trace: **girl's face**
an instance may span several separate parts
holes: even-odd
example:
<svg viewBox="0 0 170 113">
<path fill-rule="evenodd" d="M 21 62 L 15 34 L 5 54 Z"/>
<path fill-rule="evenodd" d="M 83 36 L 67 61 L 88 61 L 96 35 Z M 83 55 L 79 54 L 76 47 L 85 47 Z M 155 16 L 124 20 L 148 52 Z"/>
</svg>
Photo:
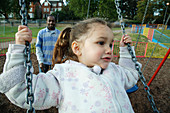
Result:
<svg viewBox="0 0 170 113">
<path fill-rule="evenodd" d="M 84 64 L 89 67 L 94 67 L 92 66 L 97 65 L 99 66 L 103 69 L 106 69 L 109 63 L 110 62 L 111 62 L 113 56 L 112 49 L 113 37 L 113 33 L 111 29 L 108 26 L 96 23 L 92 25 L 92 27 L 87 34 L 87 37 L 84 42 L 80 44 L 80 50 L 81 54 L 78 56 L 79 62 L 83 63 Z"/>
</svg>

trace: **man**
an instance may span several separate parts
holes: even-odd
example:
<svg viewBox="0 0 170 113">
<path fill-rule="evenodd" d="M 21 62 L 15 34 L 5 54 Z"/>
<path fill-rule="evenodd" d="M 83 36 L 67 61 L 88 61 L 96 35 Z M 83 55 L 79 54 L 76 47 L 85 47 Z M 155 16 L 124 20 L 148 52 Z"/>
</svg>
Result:
<svg viewBox="0 0 170 113">
<path fill-rule="evenodd" d="M 37 34 L 36 50 L 37 59 L 39 63 L 39 70 L 40 72 L 44 72 L 46 73 L 51 66 L 52 62 L 52 57 L 53 53 L 54 45 L 56 42 L 60 33 L 60 31 L 55 28 L 56 23 L 55 18 L 55 17 L 51 15 L 47 17 L 47 25 L 49 25 L 45 28 L 39 31 L 38 36 Z"/>
</svg>

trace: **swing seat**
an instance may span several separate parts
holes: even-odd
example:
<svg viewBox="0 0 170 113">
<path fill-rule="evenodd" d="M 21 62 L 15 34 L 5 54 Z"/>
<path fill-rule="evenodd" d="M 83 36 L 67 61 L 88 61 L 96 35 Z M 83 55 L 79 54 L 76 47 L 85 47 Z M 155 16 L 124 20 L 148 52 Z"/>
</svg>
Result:
<svg viewBox="0 0 170 113">
<path fill-rule="evenodd" d="M 136 85 L 131 88 L 125 91 L 129 94 L 130 93 L 132 93 L 138 90 L 138 86 Z"/>
</svg>

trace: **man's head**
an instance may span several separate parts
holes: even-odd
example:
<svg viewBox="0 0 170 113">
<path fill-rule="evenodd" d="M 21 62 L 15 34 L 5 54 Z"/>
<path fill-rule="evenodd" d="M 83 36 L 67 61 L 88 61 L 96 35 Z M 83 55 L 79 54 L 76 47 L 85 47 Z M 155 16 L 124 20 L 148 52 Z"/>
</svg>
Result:
<svg viewBox="0 0 170 113">
<path fill-rule="evenodd" d="M 55 18 L 55 17 L 51 15 L 47 17 L 47 25 L 49 26 L 47 26 L 49 30 L 54 30 L 55 28 L 55 23 L 56 25 Z"/>
</svg>

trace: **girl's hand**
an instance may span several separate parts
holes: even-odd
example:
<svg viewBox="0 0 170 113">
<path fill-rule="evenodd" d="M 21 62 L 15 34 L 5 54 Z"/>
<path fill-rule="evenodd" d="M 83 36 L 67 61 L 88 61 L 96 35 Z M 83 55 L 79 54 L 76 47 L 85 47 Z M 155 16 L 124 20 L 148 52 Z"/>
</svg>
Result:
<svg viewBox="0 0 170 113">
<path fill-rule="evenodd" d="M 15 34 L 16 44 L 20 44 L 25 45 L 25 43 L 26 41 L 31 42 L 32 40 L 32 32 L 27 26 L 23 25 L 19 25 L 18 28 L 18 32 Z"/>
<path fill-rule="evenodd" d="M 132 40 L 130 36 L 126 34 L 127 35 L 123 35 L 120 42 L 120 47 L 126 47 L 124 46 L 128 43 L 132 44 Z"/>
</svg>

